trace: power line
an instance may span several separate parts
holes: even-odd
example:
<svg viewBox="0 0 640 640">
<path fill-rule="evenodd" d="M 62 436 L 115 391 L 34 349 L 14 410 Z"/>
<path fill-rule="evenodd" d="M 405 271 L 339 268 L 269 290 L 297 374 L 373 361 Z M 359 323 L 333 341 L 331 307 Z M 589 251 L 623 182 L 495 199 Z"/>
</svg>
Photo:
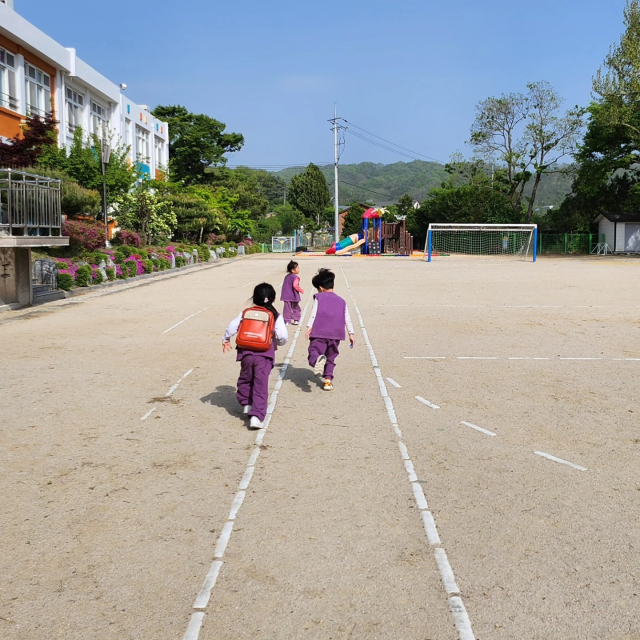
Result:
<svg viewBox="0 0 640 640">
<path fill-rule="evenodd" d="M 293 168 L 306 168 L 309 163 L 303 164 L 297 164 L 293 163 L 291 164 L 267 164 L 257 165 L 235 164 L 228 164 L 223 166 L 230 169 L 239 168 L 260 169 L 271 170 Z M 317 166 L 330 166 L 334 164 L 331 162 L 313 162 Z"/>
<path fill-rule="evenodd" d="M 389 194 L 384 194 L 356 185 L 347 182 L 341 179 L 340 178 L 339 182 L 346 185 L 360 189 L 364 191 L 378 195 L 384 197 L 388 199 L 393 199 L 393 197 L 388 195 Z"/>
<path fill-rule="evenodd" d="M 442 162 L 432 157 L 416 152 L 397 144 L 392 142 L 362 128 L 349 121 L 346 121 L 350 126 L 360 130 L 361 131 L 393 146 L 408 152 L 414 155 L 414 156 L 418 156 L 443 164 Z"/>
<path fill-rule="evenodd" d="M 410 155 L 406 153 L 372 140 L 354 131 L 347 129 L 348 133 L 356 137 L 373 145 L 386 150 L 397 154 L 404 157 L 414 160 L 420 160 L 416 156 Z"/>
</svg>

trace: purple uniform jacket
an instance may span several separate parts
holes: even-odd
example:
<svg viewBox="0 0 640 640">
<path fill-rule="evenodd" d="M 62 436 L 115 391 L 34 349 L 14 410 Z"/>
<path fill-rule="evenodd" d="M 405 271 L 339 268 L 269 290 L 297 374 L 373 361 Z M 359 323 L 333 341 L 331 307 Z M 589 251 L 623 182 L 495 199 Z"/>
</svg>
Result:
<svg viewBox="0 0 640 640">
<path fill-rule="evenodd" d="M 317 313 L 312 328 L 310 338 L 319 338 L 341 340 L 345 340 L 345 315 L 346 303 L 344 299 L 332 292 L 321 292 L 314 295 L 318 303 Z"/>
<path fill-rule="evenodd" d="M 280 300 L 287 302 L 299 302 L 301 299 L 300 293 L 294 289 L 293 285 L 295 281 L 299 276 L 290 272 L 284 279 L 282 287 L 281 296 Z"/>
</svg>

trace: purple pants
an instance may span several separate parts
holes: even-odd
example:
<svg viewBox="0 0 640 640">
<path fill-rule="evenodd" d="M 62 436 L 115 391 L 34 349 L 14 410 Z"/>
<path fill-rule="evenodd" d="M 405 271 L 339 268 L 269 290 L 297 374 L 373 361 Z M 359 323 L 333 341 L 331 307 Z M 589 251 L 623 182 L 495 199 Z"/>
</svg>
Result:
<svg viewBox="0 0 640 640">
<path fill-rule="evenodd" d="M 265 420 L 269 396 L 269 376 L 274 364 L 272 359 L 261 354 L 248 352 L 244 354 L 241 361 L 241 369 L 237 384 L 237 399 L 241 406 L 252 405 L 252 409 L 248 416 L 255 416 L 261 421 Z"/>
<path fill-rule="evenodd" d="M 339 353 L 339 346 L 340 340 L 335 339 L 315 338 L 311 338 L 308 351 L 308 361 L 310 366 L 314 366 L 319 356 L 325 355 L 327 359 L 324 370 L 324 377 L 332 380 L 335 366 L 335 361 Z"/>
<path fill-rule="evenodd" d="M 293 319 L 297 322 L 300 322 L 301 316 L 300 302 L 285 301 L 284 304 L 283 317 L 286 324 L 290 324 Z"/>
</svg>

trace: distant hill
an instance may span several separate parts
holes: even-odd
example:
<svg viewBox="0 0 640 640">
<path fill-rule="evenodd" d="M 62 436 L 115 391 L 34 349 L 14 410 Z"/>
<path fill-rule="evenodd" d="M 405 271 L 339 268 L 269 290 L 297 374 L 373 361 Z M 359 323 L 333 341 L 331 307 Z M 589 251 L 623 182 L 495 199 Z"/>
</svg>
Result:
<svg viewBox="0 0 640 640">
<path fill-rule="evenodd" d="M 344 205 L 354 201 L 371 201 L 380 206 L 394 203 L 407 192 L 414 200 L 423 201 L 430 189 L 437 187 L 449 177 L 441 163 L 415 160 L 411 162 L 399 162 L 391 164 L 378 164 L 369 162 L 340 165 L 339 171 L 340 187 L 340 204 Z M 537 203 L 541 205 L 559 205 L 571 189 L 571 178 L 560 174 L 554 174 L 543 178 L 538 190 Z M 305 168 L 286 168 L 276 174 L 287 182 L 296 174 L 302 172 Z M 320 168 L 328 183 L 333 190 L 334 166 L 325 166 Z"/>
</svg>

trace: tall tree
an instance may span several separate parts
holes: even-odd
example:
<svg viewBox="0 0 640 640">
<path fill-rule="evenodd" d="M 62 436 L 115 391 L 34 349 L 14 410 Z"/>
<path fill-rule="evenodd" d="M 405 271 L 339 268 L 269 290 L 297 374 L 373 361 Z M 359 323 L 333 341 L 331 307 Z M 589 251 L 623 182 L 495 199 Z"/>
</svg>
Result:
<svg viewBox="0 0 640 640">
<path fill-rule="evenodd" d="M 601 120 L 611 125 L 619 125 L 628 129 L 628 134 L 636 145 L 640 145 L 640 130 L 637 115 L 640 104 L 640 0 L 627 0 L 623 13 L 625 30 L 618 44 L 611 46 L 603 65 L 597 72 L 593 80 L 593 92 L 600 98 L 602 105 Z"/>
<path fill-rule="evenodd" d="M 207 115 L 191 113 L 182 105 L 164 106 L 160 105 L 152 112 L 154 116 L 168 122 L 170 141 L 170 156 L 169 167 L 171 180 L 189 184 L 205 182 L 205 169 L 210 166 L 224 165 L 226 162 L 225 153 L 237 151 L 244 145 L 243 135 L 236 133 L 224 133 L 227 125 Z"/>
<path fill-rule="evenodd" d="M 494 187 L 503 191 L 509 199 L 514 213 L 518 213 L 522 207 L 525 185 L 533 178 L 532 192 L 528 200 L 526 221 L 531 222 L 538 188 L 543 175 L 556 171 L 560 160 L 574 152 L 583 126 L 584 111 L 576 107 L 563 114 L 560 111 L 562 99 L 548 82 L 527 83 L 528 94 L 514 93 L 503 95 L 499 98 L 490 98 L 478 104 L 476 118 L 472 126 L 470 142 L 476 153 L 488 163 L 497 163 L 494 179 Z"/>
<path fill-rule="evenodd" d="M 290 203 L 305 215 L 313 220 L 319 225 L 320 219 L 331 200 L 331 196 L 324 176 L 318 167 L 311 162 L 303 173 L 293 176 L 289 185 L 288 191 L 288 195 Z"/>
<path fill-rule="evenodd" d="M 51 113 L 43 117 L 35 115 L 28 117 L 22 126 L 22 133 L 6 142 L 0 139 L 0 167 L 21 168 L 29 167 L 36 164 L 47 148 L 57 149 L 57 122 Z"/>
</svg>

